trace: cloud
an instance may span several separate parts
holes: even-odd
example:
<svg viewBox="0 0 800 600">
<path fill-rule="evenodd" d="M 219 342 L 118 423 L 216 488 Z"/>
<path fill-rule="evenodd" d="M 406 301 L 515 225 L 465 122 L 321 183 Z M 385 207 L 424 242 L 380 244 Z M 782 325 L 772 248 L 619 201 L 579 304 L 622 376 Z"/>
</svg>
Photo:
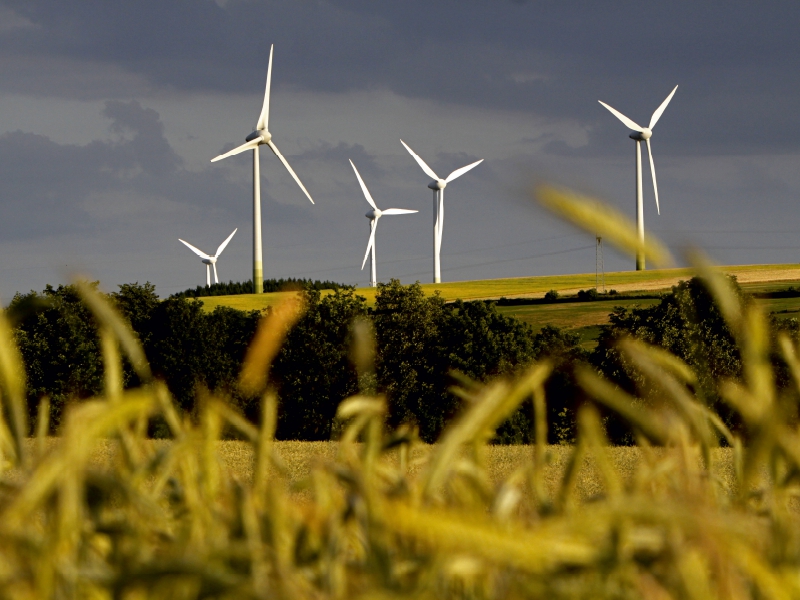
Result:
<svg viewBox="0 0 800 600">
<path fill-rule="evenodd" d="M 211 166 L 199 171 L 189 171 L 164 136 L 164 128 L 157 112 L 134 101 L 124 102 L 110 99 L 102 112 L 110 121 L 109 131 L 113 134 L 113 139 L 93 141 L 84 145 L 59 144 L 42 135 L 17 131 L 0 135 L 0 235 L 13 240 L 69 231 L 86 233 L 135 216 L 140 220 L 157 219 L 160 213 L 173 213 L 176 205 L 213 212 L 228 212 L 244 217 L 248 214 L 251 184 L 247 172 L 234 168 L 221 169 Z M 268 183 L 261 199 L 275 219 L 293 221 L 302 217 L 295 208 L 277 203 L 268 193 Z"/>
<path fill-rule="evenodd" d="M 312 3 L 197 1 L 187 5 L 149 0 L 126 4 L 100 3 L 65 4 L 56 0 L 15 0 L 3 8 L 18 25 L 0 30 L 0 91 L 67 97 L 122 99 L 155 93 L 249 93 L 262 86 L 270 42 L 275 44 L 274 87 L 336 94 L 381 89 L 406 97 L 486 109 L 526 111 L 547 118 L 574 118 L 601 127 L 607 118 L 595 105 L 598 97 L 644 119 L 676 83 L 682 85 L 669 112 L 681 126 L 665 144 L 699 154 L 785 151 L 800 134 L 800 115 L 793 109 L 800 85 L 787 74 L 800 68 L 793 25 L 800 14 L 800 5 L 785 2 L 771 10 L 740 0 L 729 3 L 724 14 L 715 7 L 689 2 L 610 6 L 594 3 L 494 3 L 490 9 L 479 0 L 467 0 L 456 5 L 411 0 L 400 5 L 359 0 L 324 0 Z"/>
</svg>

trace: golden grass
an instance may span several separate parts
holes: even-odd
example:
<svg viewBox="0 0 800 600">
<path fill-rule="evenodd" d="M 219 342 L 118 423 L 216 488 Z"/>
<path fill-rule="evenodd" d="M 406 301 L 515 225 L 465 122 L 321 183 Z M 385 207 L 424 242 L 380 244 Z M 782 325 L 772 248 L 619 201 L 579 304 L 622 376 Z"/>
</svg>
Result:
<svg viewBox="0 0 800 600">
<path fill-rule="evenodd" d="M 716 391 L 741 419 L 741 432 L 731 431 L 695 392 L 697 374 L 677 357 L 632 338 L 618 345 L 640 384 L 634 396 L 584 366 L 574 372 L 588 402 L 576 413 L 577 443 L 571 448 L 546 446 L 548 403 L 543 390 L 554 366 L 546 362 L 532 365 L 514 379 L 496 379 L 486 386 L 463 379 L 452 389 L 466 407 L 433 446 L 421 445 L 410 427 L 386 431 L 387 398 L 362 394 L 342 400 L 337 412 L 339 443 L 275 442 L 278 399 L 265 378 L 247 376 L 242 381 L 261 398 L 261 423 L 249 423 L 221 398 L 203 395 L 192 418 L 180 413 L 163 384 L 153 379 L 136 336 L 89 284 L 78 288 L 99 326 L 105 381 L 103 396 L 69 406 L 59 439 L 47 439 L 49 404 L 41 402 L 30 440 L 22 362 L 4 313 L 0 318 L 0 596 L 17 599 L 62 598 L 117 599 L 393 599 L 651 598 L 800 599 L 800 426 L 794 418 L 800 404 L 800 355 L 796 342 L 782 335 L 774 348 L 766 320 L 758 305 L 741 304 L 729 281 L 699 257 L 692 258 L 735 337 L 745 369 L 740 380 L 719 381 Z M 486 446 L 498 426 L 529 400 L 533 401 L 534 447 Z M 264 368 L 297 312 L 277 309 L 246 360 L 245 374 Z M 626 420 L 638 440 L 637 448 L 609 448 L 597 404 Z M 618 217 L 591 204 L 569 210 L 610 236 Z M 170 442 L 147 440 L 146 425 L 154 416 L 164 420 L 173 438 Z M 791 385 L 778 393 L 771 360 L 777 351 L 791 375 Z M 367 327 L 353 329 L 354 356 L 367 357 L 372 344 Z M 143 383 L 140 388 L 123 391 L 121 377 L 124 355 Z M 246 442 L 222 442 L 221 433 L 232 426 Z M 361 376 L 371 368 L 362 360 Z M 722 437 L 731 449 L 718 448 Z"/>
<path fill-rule="evenodd" d="M 340 443 L 334 442 L 275 441 L 275 451 L 285 466 L 285 481 L 292 493 L 308 498 L 306 491 L 310 485 L 314 470 L 335 464 L 340 451 Z M 529 468 L 534 460 L 535 447 L 528 445 L 490 445 L 485 448 L 484 464 L 488 478 L 495 485 L 500 485 L 517 471 Z M 252 482 L 255 456 L 252 444 L 244 441 L 218 441 L 215 445 L 215 455 L 221 466 L 235 479 L 247 483 Z M 543 469 L 543 478 L 550 494 L 556 494 L 575 448 L 568 445 L 551 445 L 546 448 L 547 462 Z M 640 447 L 623 447 L 607 448 L 611 462 L 623 481 L 630 485 L 637 472 L 647 467 Z M 577 496 L 584 502 L 606 493 L 602 475 L 591 455 L 584 458 L 576 489 Z M 93 469 L 111 470 L 122 459 L 119 442 L 106 439 L 95 442 L 88 461 Z M 732 448 L 718 448 L 713 451 L 712 476 L 722 482 L 725 488 L 731 490 L 735 488 L 734 460 Z M 411 481 L 423 474 L 427 460 L 436 450 L 436 445 L 418 444 L 411 453 L 407 473 Z M 152 452 L 168 452 L 174 442 L 166 440 L 151 440 L 146 443 Z M 45 445 L 49 452 L 57 449 L 59 438 L 48 438 Z M 396 466 L 399 462 L 399 452 L 387 453 L 387 461 Z M 658 453 L 665 461 L 669 454 L 659 449 Z M 17 476 L 13 471 L 6 475 L 11 481 Z M 680 457 L 673 452 L 670 460 L 677 461 Z M 31 450 L 37 441 L 28 439 Z"/>
<path fill-rule="evenodd" d="M 264 310 L 269 307 L 277 305 L 286 298 L 296 296 L 297 292 L 271 292 L 273 293 L 255 294 L 247 294 L 224 296 L 210 296 L 191 300 L 197 301 L 202 303 L 205 310 L 212 311 L 218 306 L 222 306 L 244 311 L 257 310 Z"/>
</svg>

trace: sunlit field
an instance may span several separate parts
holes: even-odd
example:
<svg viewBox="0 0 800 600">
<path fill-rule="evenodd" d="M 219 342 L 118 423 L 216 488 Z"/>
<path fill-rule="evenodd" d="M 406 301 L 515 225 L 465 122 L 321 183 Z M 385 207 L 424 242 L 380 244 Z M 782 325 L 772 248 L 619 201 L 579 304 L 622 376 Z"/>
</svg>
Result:
<svg viewBox="0 0 800 600">
<path fill-rule="evenodd" d="M 579 290 L 594 288 L 596 281 L 594 272 L 585 274 L 512 278 L 442 283 L 438 284 L 422 283 L 421 287 L 425 294 L 432 294 L 438 290 L 445 300 L 497 299 L 503 297 L 543 297 L 546 292 L 554 290 L 564 293 L 575 293 Z M 605 273 L 605 289 L 615 289 L 620 292 L 639 290 L 666 290 L 682 279 L 688 279 L 693 275 L 690 268 Z M 751 281 L 785 281 L 800 282 L 800 265 L 796 264 L 778 265 L 749 265 L 724 267 L 724 272 L 736 275 L 744 285 Z M 262 310 L 279 302 L 286 292 L 275 293 L 204 297 L 198 299 L 208 311 L 219 305 L 245 310 Z M 357 288 L 357 294 L 365 297 L 369 305 L 374 305 L 376 289 L 368 287 Z"/>
<path fill-rule="evenodd" d="M 50 401 L 43 396 L 34 415 L 29 410 L 23 364 L 9 320 L 0 312 L 0 540 L 0 589 L 10 598 L 184 599 L 217 598 L 401 599 L 662 598 L 788 599 L 800 597 L 800 431 L 796 417 L 800 403 L 800 354 L 795 330 L 774 330 L 759 303 L 742 302 L 731 280 L 696 256 L 698 280 L 713 300 L 742 360 L 741 376 L 709 379 L 704 362 L 693 363 L 634 337 L 619 338 L 615 347 L 637 380 L 629 392 L 586 363 L 574 363 L 575 407 L 570 409 L 571 445 L 547 446 L 549 409 L 564 399 L 547 397 L 556 362 L 547 358 L 522 366 L 518 374 L 481 383 L 457 376 L 450 389 L 462 406 L 433 444 L 422 444 L 412 424 L 388 428 L 391 400 L 373 389 L 375 339 L 369 326 L 352 326 L 348 344 L 361 392 L 341 400 L 335 413 L 337 442 L 276 442 L 281 399 L 268 378 L 272 362 L 306 308 L 291 294 L 261 319 L 236 381 L 237 388 L 258 404 L 259 422 L 249 422 L 225 396 L 201 391 L 191 415 L 176 404 L 167 386 L 154 375 L 136 335 L 104 296 L 84 281 L 75 288 L 97 324 L 103 359 L 103 388 L 97 397 L 68 405 L 57 437 L 49 437 Z M 608 237 L 617 234 L 620 246 L 668 262 L 657 247 L 637 241 L 635 228 L 609 209 L 566 192 L 550 190 L 542 203 Z M 498 429 L 523 410 L 530 416 L 532 446 L 490 445 Z M 611 418 L 628 428 L 631 446 L 608 445 Z M 727 420 L 707 400 L 709 391 L 723 401 L 734 420 Z M 169 440 L 149 439 L 148 425 L 159 420 Z M 132 369 L 140 385 L 123 388 L 123 364 Z M 225 441 L 230 432 L 241 441 Z"/>
</svg>

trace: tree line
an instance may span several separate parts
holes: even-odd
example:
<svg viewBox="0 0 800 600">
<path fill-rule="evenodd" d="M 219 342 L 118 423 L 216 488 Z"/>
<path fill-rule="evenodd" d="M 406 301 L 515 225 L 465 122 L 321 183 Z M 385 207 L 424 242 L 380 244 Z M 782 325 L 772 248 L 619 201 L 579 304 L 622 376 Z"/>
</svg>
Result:
<svg viewBox="0 0 800 600">
<path fill-rule="evenodd" d="M 354 287 L 326 280 L 314 280 L 302 278 L 280 278 L 278 279 L 266 279 L 263 283 L 263 289 L 265 293 L 287 290 L 313 289 L 318 290 L 334 290 Z M 189 289 L 173 294 L 172 297 L 179 297 L 194 298 L 210 296 L 253 294 L 253 284 L 251 279 L 243 282 L 227 282 L 215 283 L 208 286 L 198 286 L 193 289 Z"/>
<path fill-rule="evenodd" d="M 532 362 L 547 357 L 556 367 L 546 386 L 550 443 L 571 442 L 575 435 L 573 415 L 584 398 L 572 375 L 576 364 L 590 364 L 626 391 L 639 393 L 635 372 L 616 349 L 617 340 L 629 334 L 668 350 L 694 367 L 699 376 L 696 386 L 724 419 L 735 429 L 735 420 L 714 392 L 718 380 L 741 378 L 742 363 L 732 335 L 701 281 L 696 278 L 678 285 L 650 308 L 614 309 L 594 351 L 583 350 L 578 334 L 548 325 L 537 332 L 525 323 L 498 313 L 494 301 L 446 303 L 439 295 L 425 296 L 419 284 L 404 286 L 396 281 L 379 285 L 374 308 L 348 287 L 325 296 L 311 287 L 303 291 L 308 309 L 287 338 L 269 373 L 279 395 L 280 411 L 277 435 L 280 439 L 326 440 L 335 435 L 334 416 L 338 402 L 366 387 L 386 395 L 389 404 L 388 427 L 415 424 L 423 440 L 433 442 L 460 407 L 460 400 L 449 391 L 454 377 L 464 376 L 484 382 L 498 376 L 511 375 Z M 243 396 L 235 383 L 246 351 L 262 314 L 220 307 L 206 313 L 201 304 L 181 296 L 159 300 L 153 284 L 123 284 L 110 297 L 140 338 L 154 373 L 165 381 L 183 411 L 191 415 L 205 390 L 225 396 L 250 420 L 258 421 L 259 400 Z M 104 374 L 94 320 L 72 286 L 47 287 L 42 293 L 16 294 L 8 309 L 27 371 L 30 409 L 32 416 L 42 395 L 50 398 L 55 428 L 67 404 L 101 393 Z M 352 323 L 359 318 L 369 320 L 376 339 L 375 368 L 370 381 L 360 380 L 349 354 Z M 528 443 L 532 441 L 532 405 L 528 401 L 497 430 L 497 443 Z M 610 438 L 618 444 L 633 441 L 627 426 L 610 414 L 604 418 Z M 784 330 L 796 338 L 800 329 L 795 319 L 771 319 L 771 337 Z M 775 354 L 779 387 L 788 385 L 788 374 Z M 125 369 L 125 385 L 130 388 L 139 384 L 132 370 Z M 163 424 L 151 423 L 151 435 L 164 435 Z"/>
</svg>

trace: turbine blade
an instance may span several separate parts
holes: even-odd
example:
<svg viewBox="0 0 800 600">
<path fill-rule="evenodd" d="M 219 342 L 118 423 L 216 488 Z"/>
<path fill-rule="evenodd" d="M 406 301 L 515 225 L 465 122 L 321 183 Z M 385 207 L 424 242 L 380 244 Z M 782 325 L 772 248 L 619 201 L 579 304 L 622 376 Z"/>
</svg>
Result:
<svg viewBox="0 0 800 600">
<path fill-rule="evenodd" d="M 650 121 L 649 128 L 652 129 L 660 118 L 673 96 L 676 91 L 678 86 L 676 85 L 675 87 L 665 100 L 656 110 L 653 114 Z"/>
<path fill-rule="evenodd" d="M 403 145 L 416 161 L 420 166 L 425 173 L 429 176 L 436 180 L 439 180 L 439 178 L 427 164 L 401 139 L 400 141 Z"/>
<path fill-rule="evenodd" d="M 621 113 L 615 109 L 601 101 L 598 102 L 605 107 L 629 128 L 636 131 L 642 132 L 644 128 L 643 128 Z"/>
<path fill-rule="evenodd" d="M 268 129 L 270 96 L 272 61 L 274 45 L 271 45 L 269 62 L 264 100 L 259 118 L 256 127 L 257 130 L 264 130 Z"/>
<path fill-rule="evenodd" d="M 210 256 L 187 242 L 181 239 L 178 240 L 183 243 L 185 245 L 193 252 L 198 256 L 205 259 L 210 258 L 212 257 Z"/>
<path fill-rule="evenodd" d="M 361 177 L 354 164 L 352 160 L 349 161 L 353 168 L 365 197 L 370 205 L 376 210 L 379 210 L 371 195 Z"/>
<path fill-rule="evenodd" d="M 214 262 L 213 266 L 214 278 L 214 283 L 217 284 L 219 283 L 216 265 Z"/>
<path fill-rule="evenodd" d="M 226 153 L 219 155 L 211 160 L 211 162 L 216 162 L 230 156 L 235 155 L 254 148 L 258 146 L 261 141 L 261 138 L 257 138 L 231 150 Z"/>
<path fill-rule="evenodd" d="M 445 180 L 446 183 L 449 183 L 467 172 L 475 167 L 485 159 L 481 159 L 471 164 L 453 171 Z"/>
<path fill-rule="evenodd" d="M 313 204 L 315 204 L 309 193 L 304 186 L 298 177 L 289 164 L 272 141 L 266 142 L 275 154 L 280 160 L 302 190 L 311 202 Z"/>
<path fill-rule="evenodd" d="M 217 257 L 219 256 L 228 244 L 232 238 L 238 230 L 238 228 L 236 228 L 217 249 L 216 254 L 213 256 Z"/>
<path fill-rule="evenodd" d="M 419 210 L 399 209 L 395 208 L 391 208 L 386 210 L 382 211 L 382 215 L 395 215 L 404 214 L 417 213 Z"/>
<path fill-rule="evenodd" d="M 646 140 L 650 162 L 651 172 L 654 187 L 655 199 L 657 207 L 657 211 L 660 216 L 659 199 L 657 185 L 656 176 L 653 158 L 652 156 L 650 139 Z"/>
<path fill-rule="evenodd" d="M 367 258 L 372 247 L 374 243 L 375 238 L 375 234 L 377 226 L 377 218 L 371 220 L 371 232 L 368 244 L 362 264 L 361 271 L 364 268 Z"/>
</svg>

